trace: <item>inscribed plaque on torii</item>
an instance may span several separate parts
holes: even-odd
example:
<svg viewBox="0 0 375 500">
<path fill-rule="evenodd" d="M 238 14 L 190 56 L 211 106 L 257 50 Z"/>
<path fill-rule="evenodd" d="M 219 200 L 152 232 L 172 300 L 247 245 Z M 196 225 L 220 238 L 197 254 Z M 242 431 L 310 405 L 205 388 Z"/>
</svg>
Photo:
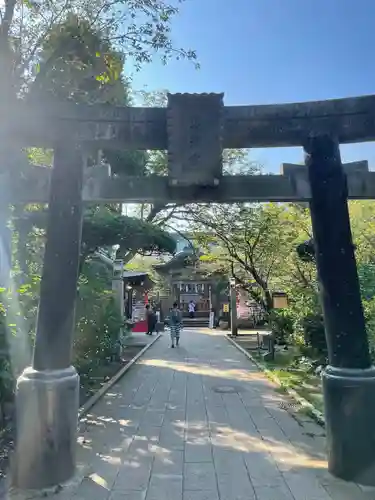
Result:
<svg viewBox="0 0 375 500">
<path fill-rule="evenodd" d="M 168 94 L 167 126 L 168 144 L 168 165 L 170 184 L 176 186 L 196 185 L 201 186 L 218 186 L 222 173 L 222 147 L 223 125 L 223 94 Z"/>
</svg>

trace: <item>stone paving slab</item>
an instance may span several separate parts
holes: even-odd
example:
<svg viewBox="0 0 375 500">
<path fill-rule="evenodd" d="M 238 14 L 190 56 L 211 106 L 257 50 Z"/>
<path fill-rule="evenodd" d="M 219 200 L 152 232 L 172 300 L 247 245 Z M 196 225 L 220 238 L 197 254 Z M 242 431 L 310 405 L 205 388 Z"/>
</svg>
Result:
<svg viewBox="0 0 375 500">
<path fill-rule="evenodd" d="M 222 332 L 185 330 L 179 349 L 170 349 L 167 335 L 163 336 L 145 355 L 91 410 L 81 428 L 77 448 L 79 466 L 77 476 L 72 483 L 51 497 L 57 500 L 375 500 L 375 489 L 361 487 L 338 480 L 328 474 L 324 448 L 324 430 L 305 415 L 296 413 L 286 403 L 285 396 L 276 392 L 275 387 L 248 359 L 226 340 Z"/>
</svg>

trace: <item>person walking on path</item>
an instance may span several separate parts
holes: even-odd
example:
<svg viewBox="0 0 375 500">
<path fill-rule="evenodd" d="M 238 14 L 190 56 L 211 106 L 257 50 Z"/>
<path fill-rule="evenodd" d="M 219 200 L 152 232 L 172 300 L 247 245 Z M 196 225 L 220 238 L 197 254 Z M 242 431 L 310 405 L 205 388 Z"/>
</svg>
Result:
<svg viewBox="0 0 375 500">
<path fill-rule="evenodd" d="M 149 303 L 148 305 L 147 303 L 146 308 L 147 332 L 145 333 L 148 335 L 152 335 L 152 334 L 155 329 L 157 320 L 156 319 L 156 315 L 152 308 L 151 309 Z"/>
<path fill-rule="evenodd" d="M 194 301 L 192 300 L 191 300 L 188 305 L 188 309 L 189 315 L 190 318 L 194 318 L 195 314 L 195 312 L 196 306 Z"/>
<path fill-rule="evenodd" d="M 171 344 L 171 348 L 175 348 L 174 347 L 179 345 L 180 335 L 182 324 L 182 314 L 178 306 L 177 302 L 175 302 L 171 311 L 170 318 L 170 326 Z"/>
</svg>

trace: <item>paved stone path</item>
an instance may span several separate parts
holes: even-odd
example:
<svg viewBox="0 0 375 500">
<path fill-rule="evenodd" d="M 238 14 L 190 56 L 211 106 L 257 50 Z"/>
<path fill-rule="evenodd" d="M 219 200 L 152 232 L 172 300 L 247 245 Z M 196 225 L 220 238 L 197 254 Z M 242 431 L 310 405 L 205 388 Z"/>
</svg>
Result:
<svg viewBox="0 0 375 500">
<path fill-rule="evenodd" d="M 63 491 L 55 497 L 79 500 L 304 500 L 364 500 L 375 499 L 375 491 L 339 481 L 327 474 L 324 452 L 324 431 L 307 417 L 298 413 L 290 407 L 288 402 L 248 359 L 227 341 L 221 332 L 204 332 L 184 331 L 181 346 L 170 350 L 166 334 L 149 350 L 139 364 L 132 368 L 92 410 L 82 430 L 78 452 L 81 473 L 86 477 L 73 490 Z"/>
</svg>

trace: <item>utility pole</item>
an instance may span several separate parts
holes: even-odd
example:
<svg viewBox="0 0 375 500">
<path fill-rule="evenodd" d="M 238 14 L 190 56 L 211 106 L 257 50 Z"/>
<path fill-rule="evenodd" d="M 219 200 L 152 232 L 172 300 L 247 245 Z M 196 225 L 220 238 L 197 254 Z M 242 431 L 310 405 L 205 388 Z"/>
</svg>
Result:
<svg viewBox="0 0 375 500">
<path fill-rule="evenodd" d="M 237 319 L 237 303 L 236 286 L 236 282 L 234 278 L 230 278 L 230 308 L 231 330 L 231 335 L 233 336 L 237 336 L 238 334 Z"/>
</svg>

